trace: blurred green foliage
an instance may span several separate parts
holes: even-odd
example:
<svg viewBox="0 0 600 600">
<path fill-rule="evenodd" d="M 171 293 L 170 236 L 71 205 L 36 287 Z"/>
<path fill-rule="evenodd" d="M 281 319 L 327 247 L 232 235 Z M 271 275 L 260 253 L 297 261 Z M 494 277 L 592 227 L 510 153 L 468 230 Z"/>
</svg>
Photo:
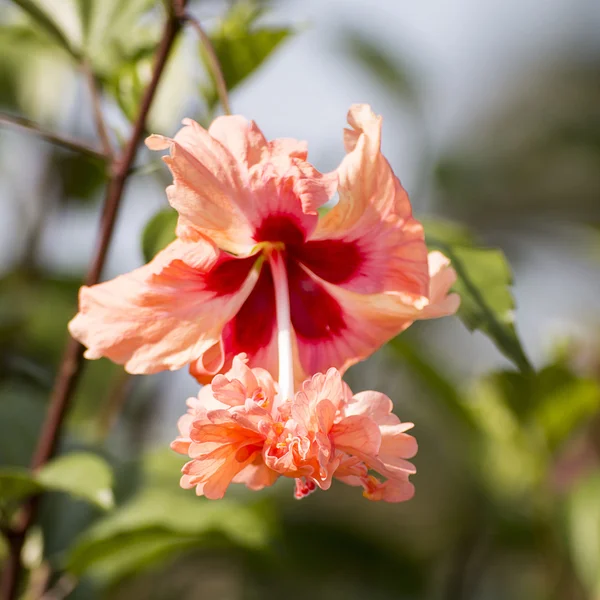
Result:
<svg viewBox="0 0 600 600">
<path fill-rule="evenodd" d="M 94 160 L 39 142 L 40 200 L 23 250 L 0 279 L 0 524 L 15 518 L 15 500 L 45 490 L 38 520 L 27 541 L 31 558 L 23 592 L 28 598 L 36 578 L 51 566 L 50 590 L 73 599 L 268 598 L 378 599 L 593 600 L 600 594 L 600 351 L 573 341 L 534 372 L 517 334 L 511 270 L 506 258 L 515 254 L 502 231 L 515 236 L 538 216 L 578 223 L 599 222 L 598 135 L 598 59 L 594 63 L 545 73 L 522 99 L 510 95 L 484 124 L 465 132 L 463 147 L 421 157 L 428 179 L 436 179 L 435 204 L 452 222 L 436 217 L 426 221 L 428 245 L 450 256 L 459 276 L 455 288 L 463 298 L 459 316 L 470 330 L 480 329 L 518 369 L 467 377 L 426 344 L 431 335 L 449 359 L 456 349 L 445 347 L 439 326 L 416 327 L 391 342 L 387 349 L 347 373 L 353 388 L 379 388 L 395 399 L 400 418 L 415 420 L 419 445 L 416 499 L 402 506 L 377 505 L 340 486 L 299 503 L 292 499 L 289 481 L 256 495 L 238 489 L 224 502 L 209 502 L 177 487 L 183 459 L 170 452 L 151 450 L 160 393 L 157 378 L 133 379 L 107 360 L 86 364 L 57 458 L 36 475 L 27 471 L 66 338 L 66 324 L 74 313 L 81 274 L 57 273 L 41 259 L 40 238 L 50 214 L 94 209 L 106 181 L 105 167 Z M 137 110 L 165 14 L 165 3 L 152 0 L 14 0 L 0 16 L 0 108 L 85 139 L 92 129 L 90 103 L 70 109 L 79 116 L 65 120 L 63 95 L 82 83 L 81 67 L 88 66 L 101 87 L 103 107 L 111 117 L 113 142 L 120 142 Z M 265 25 L 269 4 L 245 1 L 229 3 L 209 33 L 230 91 L 252 76 L 294 31 L 294 24 Z M 358 29 L 349 32 L 343 48 L 399 106 L 408 107 L 424 137 L 423 95 L 405 61 Z M 205 99 L 198 119 L 206 123 L 213 116 L 218 98 L 211 74 L 198 81 L 188 73 L 185 44 L 178 43 L 150 118 L 151 126 L 178 123 L 181 95 L 195 107 L 197 89 Z M 175 214 L 169 209 L 158 212 L 147 224 L 140 243 L 147 261 L 174 238 Z M 133 189 L 142 177 L 164 188 L 164 170 L 151 164 L 138 167 L 130 179 Z M 503 249 L 485 247 L 488 238 L 503 242 Z M 192 60 L 207 60 L 195 42 Z M 0 535 L 0 562 L 7 557 Z M 190 78 L 194 88 L 181 87 Z"/>
<path fill-rule="evenodd" d="M 79 453 L 72 453 L 57 458 L 49 462 L 44 467 L 34 474 L 30 474 L 27 469 L 9 468 L 0 470 L 0 487 L 1 491 L 0 502 L 12 502 L 47 491 L 60 491 L 85 500 L 104 510 L 112 508 L 114 501 L 112 491 L 112 474 L 110 469 L 102 459 L 91 454 Z"/>
<path fill-rule="evenodd" d="M 426 227 L 426 239 L 429 248 L 439 250 L 450 259 L 457 274 L 457 282 L 453 289 L 462 297 L 458 313 L 461 319 L 470 330 L 480 329 L 490 337 L 501 351 L 523 371 L 527 372 L 532 370 L 515 330 L 514 323 L 515 319 L 514 312 L 515 305 L 510 289 L 512 278 L 510 268 L 501 250 L 478 247 L 473 238 L 464 228 L 458 227 L 448 222 L 427 222 Z"/>
<path fill-rule="evenodd" d="M 175 231 L 178 215 L 175 210 L 170 208 L 159 211 L 149 220 L 144 229 L 142 236 L 142 253 L 145 261 L 150 261 L 159 251 L 163 249 L 176 238 Z"/>
<path fill-rule="evenodd" d="M 293 32 L 292 28 L 284 27 L 261 26 L 256 23 L 264 13 L 264 8 L 252 1 L 242 0 L 232 4 L 231 8 L 221 21 L 217 29 L 211 32 L 209 36 L 215 53 L 220 65 L 227 89 L 232 91 L 258 68 Z M 218 95 L 214 79 L 211 73 L 211 85 L 202 87 L 202 93 L 211 112 L 218 102 Z M 207 59 L 205 50 L 200 44 L 200 53 L 209 74 L 210 72 L 210 63 Z"/>
</svg>

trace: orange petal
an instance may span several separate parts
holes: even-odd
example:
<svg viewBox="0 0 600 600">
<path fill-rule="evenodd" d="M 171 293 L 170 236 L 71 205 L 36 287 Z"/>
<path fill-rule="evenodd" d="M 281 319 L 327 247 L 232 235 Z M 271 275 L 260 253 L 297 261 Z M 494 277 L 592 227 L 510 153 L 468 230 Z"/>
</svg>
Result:
<svg viewBox="0 0 600 600">
<path fill-rule="evenodd" d="M 197 123 L 189 119 L 184 119 L 184 126 L 173 139 L 155 135 L 150 136 L 146 141 L 147 146 L 153 150 L 170 149 L 170 156 L 163 157 L 173 175 L 174 183 L 167 188 L 167 195 L 172 206 L 177 210 L 187 227 L 192 227 L 214 240 L 220 248 L 239 254 L 247 254 L 254 245 L 251 226 L 244 212 L 250 203 L 247 178 L 240 170 L 239 164 L 228 150 Z"/>
<path fill-rule="evenodd" d="M 163 158 L 172 171 L 175 183 L 166 190 L 170 203 L 181 214 L 177 234 L 184 239 L 194 230 L 208 236 L 221 248 L 240 256 L 250 254 L 257 242 L 282 240 L 271 240 L 264 222 L 271 217 L 290 217 L 306 236 L 316 225 L 316 209 L 332 196 L 337 186 L 337 173 L 323 175 L 306 162 L 306 149 L 302 143 L 286 139 L 267 142 L 257 125 L 236 115 L 217 118 L 208 131 L 192 120 L 184 119 L 184 126 L 173 139 L 155 135 L 146 140 L 148 147 L 154 150 L 170 149 L 170 156 Z"/>
<path fill-rule="evenodd" d="M 402 479 L 389 479 L 384 482 L 377 482 L 367 488 L 363 494 L 365 498 L 374 501 L 381 501 L 393 503 L 401 502 L 409 500 L 413 497 L 415 492 L 413 484 L 406 478 Z"/>
<path fill-rule="evenodd" d="M 345 416 L 356 415 L 363 415 L 369 417 L 378 425 L 382 425 L 387 423 L 394 424 L 399 423 L 398 417 L 391 412 L 393 409 L 393 404 L 389 397 L 380 392 L 374 391 L 364 391 L 353 396 L 350 401 L 345 407 Z"/>
<path fill-rule="evenodd" d="M 221 116 L 214 120 L 208 131 L 211 136 L 220 142 L 227 148 L 240 164 L 240 170 L 245 172 L 251 167 L 260 163 L 269 163 L 278 165 L 282 173 L 291 174 L 293 167 L 298 169 L 294 179 L 294 191 L 300 200 L 303 212 L 307 214 L 316 214 L 316 209 L 334 195 L 337 189 L 337 173 L 322 174 L 306 161 L 308 152 L 306 143 L 290 138 L 281 138 L 268 142 L 256 124 L 239 116 Z M 273 197 L 272 193 L 268 199 L 267 207 Z"/>
<path fill-rule="evenodd" d="M 339 203 L 319 221 L 317 229 L 298 258 L 320 277 L 350 290 L 362 293 L 392 292 L 406 296 L 408 301 L 419 302 L 427 298 L 428 286 L 427 251 L 422 227 L 412 216 L 412 210 L 407 194 L 380 151 L 381 117 L 376 116 L 368 105 L 353 105 L 348 114 L 348 121 L 353 129 L 345 132 L 346 147 L 349 152 L 338 169 L 339 181 Z M 341 270 L 334 262 L 340 257 L 344 259 Z"/>
<path fill-rule="evenodd" d="M 418 445 L 416 439 L 412 436 L 406 433 L 406 429 L 412 427 L 412 423 L 402 423 L 401 425 L 393 426 L 381 426 L 382 441 L 379 456 L 382 461 L 386 464 L 400 466 L 410 472 L 414 472 L 412 465 L 409 468 L 404 462 L 400 462 L 394 459 L 409 459 L 415 456 L 418 449 Z"/>
<path fill-rule="evenodd" d="M 264 153 L 268 151 L 269 145 L 263 134 L 254 121 L 249 121 L 238 115 L 217 117 L 211 124 L 208 131 L 211 137 L 221 143 L 231 154 L 242 168 L 246 170 L 253 165 L 261 162 Z"/>
<path fill-rule="evenodd" d="M 130 273 L 91 287 L 82 287 L 80 291 L 80 311 L 69 324 L 70 333 L 87 347 L 85 357 L 92 359 L 106 357 L 126 368 L 131 373 L 149 374 L 165 369 L 176 370 L 196 360 L 219 340 L 225 325 L 238 311 L 250 293 L 258 277 L 253 258 L 235 259 L 219 251 L 207 240 L 199 239 L 194 244 L 177 240 L 160 253 L 148 264 Z"/>
<path fill-rule="evenodd" d="M 299 361 L 304 373 L 318 372 L 334 366 L 343 373 L 348 367 L 367 357 L 385 343 L 411 325 L 415 320 L 441 317 L 456 312 L 460 298 L 455 294 L 447 294 L 456 276 L 447 259 L 434 251 L 431 264 L 431 303 L 406 303 L 406 296 L 389 293 L 371 294 L 359 294 L 325 282 L 301 267 L 289 263 L 292 323 L 294 327 Z M 315 306 L 319 307 L 318 313 L 313 310 Z"/>
<path fill-rule="evenodd" d="M 252 463 L 248 465 L 234 477 L 233 482 L 236 483 L 244 483 L 250 490 L 259 490 L 272 485 L 279 477 L 278 473 L 268 468 L 260 458 L 257 463 L 257 459 Z"/>
<path fill-rule="evenodd" d="M 381 436 L 379 428 L 374 421 L 367 417 L 359 415 L 355 415 L 345 418 L 334 425 L 330 432 L 330 437 L 337 448 L 358 456 L 374 456 L 378 453 L 381 442 Z"/>
</svg>

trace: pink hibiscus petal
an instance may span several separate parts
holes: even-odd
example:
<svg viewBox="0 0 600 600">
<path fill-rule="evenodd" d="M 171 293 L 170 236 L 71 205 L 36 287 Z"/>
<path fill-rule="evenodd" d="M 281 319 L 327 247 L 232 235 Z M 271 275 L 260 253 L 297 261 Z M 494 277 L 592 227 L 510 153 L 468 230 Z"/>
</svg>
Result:
<svg viewBox="0 0 600 600">
<path fill-rule="evenodd" d="M 318 372 L 332 366 L 343 372 L 353 364 L 367 357 L 389 340 L 407 328 L 416 320 L 433 318 L 453 314 L 457 310 L 460 300 L 457 294 L 448 294 L 449 290 L 455 279 L 455 272 L 449 265 L 449 261 L 437 251 L 431 254 L 431 302 L 427 301 L 423 306 L 405 303 L 406 297 L 394 294 L 359 294 L 328 283 L 301 267 L 289 262 L 292 322 L 296 335 L 297 349 L 300 363 L 305 373 Z M 319 306 L 319 312 L 313 310 L 313 306 Z"/>
<path fill-rule="evenodd" d="M 239 164 L 229 151 L 198 124 L 190 119 L 183 119 L 184 126 L 173 139 L 155 135 L 148 137 L 145 144 L 152 150 L 170 149 L 170 155 L 163 158 L 173 174 L 174 183 L 166 189 L 169 201 L 187 225 L 208 236 L 221 248 L 239 254 L 247 254 L 253 246 L 252 228 L 247 217 L 251 204 L 247 177 L 240 169 Z"/>
<path fill-rule="evenodd" d="M 333 426 L 329 434 L 336 447 L 351 454 L 359 453 L 368 456 L 377 454 L 381 444 L 381 435 L 378 425 L 371 419 L 361 415 L 354 415 L 345 418 Z"/>
<path fill-rule="evenodd" d="M 280 475 L 276 472 L 270 469 L 261 461 L 249 464 L 234 477 L 233 482 L 236 483 L 242 483 L 252 490 L 260 490 L 266 487 L 273 485 Z"/>
<path fill-rule="evenodd" d="M 321 219 L 306 248 L 302 250 L 307 266 L 322 278 L 352 291 L 368 294 L 390 292 L 404 295 L 408 301 L 421 302 L 428 296 L 427 251 L 422 227 L 412 216 L 412 211 L 408 196 L 380 151 L 381 119 L 374 114 L 368 105 L 353 105 L 348 114 L 348 121 L 353 129 L 346 132 L 345 139 L 348 153 L 339 168 L 339 203 Z M 324 252 L 322 260 L 314 259 L 315 252 L 327 248 L 331 251 Z M 350 259 L 344 264 L 346 256 Z"/>
<path fill-rule="evenodd" d="M 238 311 L 250 294 L 258 278 L 258 272 L 253 267 L 255 258 L 235 259 L 217 250 L 208 240 L 199 238 L 193 243 L 176 240 L 160 253 L 148 264 L 130 273 L 91 287 L 82 287 L 80 291 L 80 311 L 69 324 L 69 332 L 87 347 L 85 356 L 92 359 L 104 356 L 125 367 L 131 373 L 152 373 L 165 369 L 176 370 L 197 359 L 219 339 L 224 326 Z"/>
<path fill-rule="evenodd" d="M 191 229 L 210 237 L 219 247 L 239 255 L 248 255 L 261 236 L 259 232 L 264 227 L 263 222 L 273 214 L 292 219 L 297 227 L 307 236 L 316 227 L 316 209 L 327 201 L 337 190 L 337 173 L 322 174 L 306 161 L 305 145 L 293 140 L 280 140 L 268 143 L 254 122 L 249 122 L 239 116 L 224 116 L 215 120 L 208 131 L 192 120 L 184 119 L 184 126 L 173 139 L 155 135 L 148 138 L 146 144 L 153 150 L 170 149 L 170 155 L 164 158 L 174 176 L 174 184 L 167 189 L 168 200 L 180 215 L 179 235 L 186 237 Z"/>
</svg>

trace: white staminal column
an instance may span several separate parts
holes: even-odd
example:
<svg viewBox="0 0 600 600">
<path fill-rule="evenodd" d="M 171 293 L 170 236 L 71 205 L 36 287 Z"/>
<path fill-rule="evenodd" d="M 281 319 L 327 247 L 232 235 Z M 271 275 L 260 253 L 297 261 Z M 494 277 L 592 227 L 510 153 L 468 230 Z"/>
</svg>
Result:
<svg viewBox="0 0 600 600">
<path fill-rule="evenodd" d="M 292 331 L 290 311 L 290 299 L 287 272 L 283 256 L 280 250 L 273 250 L 269 258 L 274 282 L 275 292 L 278 348 L 279 368 L 279 395 L 274 405 L 273 410 L 289 399 L 293 399 L 294 391 L 294 384 L 292 338 Z"/>
</svg>

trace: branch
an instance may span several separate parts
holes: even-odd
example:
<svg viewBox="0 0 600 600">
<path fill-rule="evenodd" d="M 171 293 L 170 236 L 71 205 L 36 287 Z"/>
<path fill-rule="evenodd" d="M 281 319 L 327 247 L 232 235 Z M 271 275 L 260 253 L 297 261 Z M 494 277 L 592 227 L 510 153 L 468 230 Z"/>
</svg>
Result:
<svg viewBox="0 0 600 600">
<path fill-rule="evenodd" d="M 214 78 L 220 102 L 226 115 L 231 115 L 231 109 L 229 101 L 226 83 L 224 77 L 219 61 L 209 37 L 197 19 L 188 13 L 182 12 L 179 16 L 181 20 L 190 24 L 196 31 L 206 52 L 212 76 Z"/>
<path fill-rule="evenodd" d="M 0 125 L 24 130 L 34 134 L 51 143 L 76 152 L 82 153 L 97 159 L 104 161 L 108 161 L 108 156 L 101 151 L 74 138 L 57 134 L 43 129 L 31 120 L 22 117 L 10 115 L 0 111 Z"/>
<path fill-rule="evenodd" d="M 101 142 L 104 154 L 112 160 L 113 152 L 107 128 L 102 111 L 101 100 L 101 94 L 96 76 L 94 74 L 88 61 L 87 60 L 82 63 L 82 69 L 87 82 L 90 93 L 96 129 Z"/>
<path fill-rule="evenodd" d="M 181 27 L 181 20 L 171 15 L 165 25 L 161 41 L 156 54 L 152 78 L 144 94 L 132 132 L 121 160 L 115 161 L 108 187 L 100 227 L 99 241 L 86 278 L 86 285 L 96 284 L 99 280 L 113 233 L 114 225 L 126 182 L 136 157 L 138 147 L 144 132 L 146 119 L 174 41 Z M 83 355 L 83 348 L 74 338 L 69 338 L 60 366 L 46 416 L 31 465 L 32 470 L 36 470 L 48 462 L 55 450 L 63 421 L 81 370 Z M 17 595 L 21 563 L 20 558 L 24 541 L 28 530 L 35 518 L 39 498 L 34 498 L 25 505 L 17 525 L 10 535 L 10 553 L 3 576 L 0 596 L 1 600 L 13 600 Z"/>
</svg>

